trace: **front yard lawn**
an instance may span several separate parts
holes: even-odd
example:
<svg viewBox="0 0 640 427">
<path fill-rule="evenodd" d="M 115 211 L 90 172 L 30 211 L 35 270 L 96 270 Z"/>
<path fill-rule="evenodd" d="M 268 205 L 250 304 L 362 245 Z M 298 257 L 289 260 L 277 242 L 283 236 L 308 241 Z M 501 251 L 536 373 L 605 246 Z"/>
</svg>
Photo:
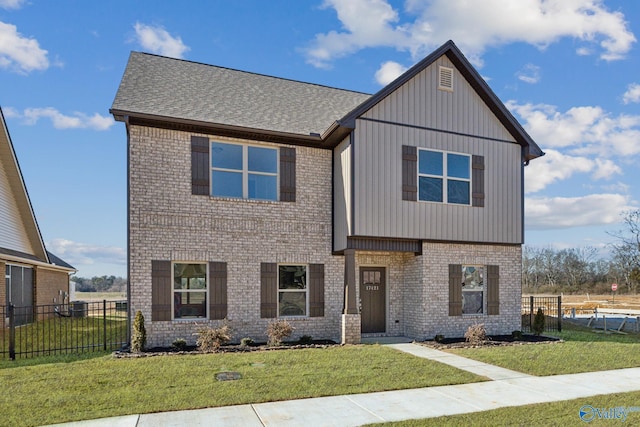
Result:
<svg viewBox="0 0 640 427">
<path fill-rule="evenodd" d="M 180 355 L 119 359 L 108 356 L 71 362 L 41 364 L 21 363 L 0 365 L 0 383 L 4 386 L 0 398 L 0 410 L 3 425 L 39 425 L 139 413 L 147 413 L 335 395 L 424 387 L 482 381 L 481 377 L 435 362 L 419 358 L 379 345 L 314 348 L 243 353 L 228 353 L 197 355 Z M 218 373 L 228 371 L 239 372 L 242 378 L 235 381 L 219 381 L 214 377 Z"/>
<path fill-rule="evenodd" d="M 561 333 L 546 333 L 561 338 L 566 341 L 550 344 L 523 345 L 500 347 L 491 347 L 456 349 L 448 350 L 458 355 L 513 370 L 539 376 L 576 373 L 634 367 L 640 367 L 640 335 L 631 333 L 627 335 L 597 333 L 588 328 L 565 322 Z"/>
<path fill-rule="evenodd" d="M 630 412 L 626 414 L 626 419 L 610 419 L 604 418 L 605 414 L 609 415 L 609 408 L 640 409 L 640 392 L 622 393 L 596 396 L 557 402 L 502 408 L 488 411 L 457 415 L 390 423 L 376 424 L 376 426 L 411 427 L 442 427 L 489 426 L 494 427 L 503 426 L 529 426 L 533 427 L 562 426 L 599 426 L 640 425 L 640 412 Z M 602 409 L 603 418 L 594 415 L 592 420 L 587 423 L 580 418 L 580 408 L 589 404 L 592 408 Z"/>
</svg>

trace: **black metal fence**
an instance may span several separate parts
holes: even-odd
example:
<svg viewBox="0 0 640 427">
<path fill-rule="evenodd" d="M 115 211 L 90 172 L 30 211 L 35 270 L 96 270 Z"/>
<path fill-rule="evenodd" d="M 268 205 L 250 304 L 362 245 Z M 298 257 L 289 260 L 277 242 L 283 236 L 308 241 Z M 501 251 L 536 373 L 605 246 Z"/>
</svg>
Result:
<svg viewBox="0 0 640 427">
<path fill-rule="evenodd" d="M 563 314 L 561 296 L 553 296 L 549 297 L 537 296 L 522 296 L 522 307 L 521 311 L 522 317 L 522 332 L 532 332 L 532 327 L 534 318 L 539 308 L 541 308 L 545 316 L 545 331 L 562 331 L 562 320 Z"/>
<path fill-rule="evenodd" d="M 103 301 L 94 302 L 77 301 L 62 305 L 42 305 L 30 307 L 0 306 L 0 358 L 8 358 L 13 360 L 17 357 L 27 358 L 46 355 L 115 350 L 128 343 L 128 310 L 126 301 Z"/>
</svg>

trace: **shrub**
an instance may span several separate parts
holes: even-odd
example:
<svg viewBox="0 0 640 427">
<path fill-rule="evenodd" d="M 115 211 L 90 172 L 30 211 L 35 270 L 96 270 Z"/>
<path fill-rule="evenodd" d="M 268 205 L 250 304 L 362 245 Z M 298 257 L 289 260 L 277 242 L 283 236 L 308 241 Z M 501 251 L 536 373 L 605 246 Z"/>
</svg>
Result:
<svg viewBox="0 0 640 427">
<path fill-rule="evenodd" d="M 196 344 L 199 350 L 205 352 L 216 352 L 224 344 L 228 343 L 231 339 L 231 328 L 226 324 L 218 328 L 203 327 L 196 332 L 197 337 Z"/>
<path fill-rule="evenodd" d="M 479 345 L 483 343 L 487 338 L 486 334 L 486 330 L 484 324 L 475 324 L 470 326 L 467 330 L 464 335 L 466 342 L 467 342 L 473 345 Z"/>
<path fill-rule="evenodd" d="M 442 343 L 444 340 L 444 335 L 442 334 L 438 334 L 434 336 L 434 341 L 438 343 Z"/>
<path fill-rule="evenodd" d="M 173 341 L 172 346 L 173 349 L 177 351 L 183 351 L 186 347 L 187 344 L 185 339 L 181 338 L 177 338 L 177 339 Z"/>
<path fill-rule="evenodd" d="M 298 343 L 302 345 L 309 345 L 313 343 L 313 339 L 312 336 L 308 335 L 304 335 L 300 337 Z"/>
<path fill-rule="evenodd" d="M 521 331 L 519 330 L 514 330 L 511 335 L 514 340 L 522 340 L 523 335 Z"/>
<path fill-rule="evenodd" d="M 133 332 L 131 342 L 131 350 L 137 353 L 143 351 L 146 345 L 146 331 L 144 323 L 144 317 L 141 311 L 139 309 L 135 315 L 133 327 Z"/>
<path fill-rule="evenodd" d="M 241 339 L 240 344 L 242 347 L 246 347 L 254 343 L 254 341 L 252 338 L 248 337 L 245 337 Z"/>
<path fill-rule="evenodd" d="M 543 309 L 539 307 L 534 318 L 532 329 L 533 333 L 537 336 L 541 335 L 543 331 L 544 333 L 545 327 L 545 316 L 542 310 Z"/>
<path fill-rule="evenodd" d="M 282 344 L 282 340 L 290 336 L 294 329 L 286 320 L 277 320 L 273 322 L 270 322 L 267 328 L 268 342 L 268 346 L 278 346 Z"/>
</svg>

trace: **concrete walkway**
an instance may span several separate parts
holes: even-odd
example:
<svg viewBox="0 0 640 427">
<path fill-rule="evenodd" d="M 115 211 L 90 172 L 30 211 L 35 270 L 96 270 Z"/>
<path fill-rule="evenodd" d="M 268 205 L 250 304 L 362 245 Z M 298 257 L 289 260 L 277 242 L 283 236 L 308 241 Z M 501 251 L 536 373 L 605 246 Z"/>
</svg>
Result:
<svg viewBox="0 0 640 427">
<path fill-rule="evenodd" d="M 583 398 L 598 395 L 634 391 L 640 391 L 640 368 L 625 369 L 578 374 L 537 377 L 497 367 L 415 344 L 402 343 L 389 345 L 393 348 L 440 362 L 493 379 L 487 382 L 362 394 L 327 397 L 162 413 L 135 415 L 62 424 L 67 427 L 76 427 L 221 426 L 357 426 L 362 424 L 434 417 L 482 411 L 505 407 Z M 640 423 L 640 413 L 628 415 L 633 420 Z M 576 422 L 581 422 L 578 414 L 581 404 L 575 407 Z"/>
</svg>

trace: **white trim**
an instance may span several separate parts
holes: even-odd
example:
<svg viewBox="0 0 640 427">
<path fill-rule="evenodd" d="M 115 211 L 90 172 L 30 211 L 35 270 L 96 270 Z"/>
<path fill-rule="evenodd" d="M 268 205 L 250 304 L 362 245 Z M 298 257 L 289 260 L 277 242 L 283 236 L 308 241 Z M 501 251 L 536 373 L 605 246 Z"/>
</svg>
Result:
<svg viewBox="0 0 640 427">
<path fill-rule="evenodd" d="M 34 260 L 27 259 L 20 257 L 4 254 L 0 254 L 0 262 L 11 263 L 16 263 L 23 264 L 27 266 L 37 267 L 57 271 L 63 271 L 69 273 L 74 273 L 78 271 L 75 269 L 65 267 Z"/>
<path fill-rule="evenodd" d="M 203 261 L 191 261 L 178 260 L 174 261 L 171 261 L 171 317 L 172 321 L 183 322 L 190 322 L 206 320 L 210 320 L 209 306 L 210 290 L 210 279 L 209 262 Z M 175 295 L 176 289 L 174 288 L 175 272 L 175 264 L 192 264 L 205 265 L 206 276 L 205 279 L 205 317 L 195 317 L 175 318 Z M 201 290 L 191 290 L 179 289 L 178 292 L 200 293 L 204 292 Z"/>
<path fill-rule="evenodd" d="M 472 180 L 472 164 L 473 156 L 470 154 L 429 148 L 417 147 L 417 165 L 416 170 L 417 176 L 416 180 L 417 186 L 417 202 L 435 203 L 459 206 L 473 206 L 472 199 L 472 189 L 473 185 Z M 433 201 L 420 199 L 420 177 L 441 179 L 443 183 L 442 188 L 442 201 Z M 420 173 L 420 151 L 429 151 L 438 153 L 442 153 L 442 175 L 426 174 Z M 459 203 L 450 203 L 448 200 L 448 185 L 449 181 L 467 182 L 469 185 L 469 191 L 468 193 L 469 203 L 465 204 Z M 468 159 L 468 174 L 469 178 L 450 177 L 448 174 L 448 156 L 449 154 L 467 157 Z"/>
<path fill-rule="evenodd" d="M 487 267 L 486 265 L 476 264 L 461 264 L 463 274 L 466 267 L 473 267 L 477 269 L 480 268 L 482 269 L 482 290 L 469 290 L 465 291 L 464 288 L 461 290 L 462 294 L 466 292 L 468 293 L 473 292 L 482 292 L 482 313 L 466 313 L 462 312 L 462 315 L 466 317 L 471 316 L 479 317 L 482 316 L 487 316 L 487 308 L 488 304 L 487 297 L 487 285 L 486 281 Z M 464 310 L 464 304 L 462 304 L 462 311 Z M 464 273 L 463 275 L 463 281 L 464 279 Z"/>
<path fill-rule="evenodd" d="M 280 201 L 280 151 L 278 146 L 269 146 L 247 143 L 232 142 L 216 140 L 209 140 L 209 178 L 210 186 L 209 193 L 212 197 L 223 198 L 228 198 L 239 199 L 239 197 L 223 196 L 217 196 L 212 194 L 213 184 L 213 179 L 212 175 L 214 171 L 224 172 L 239 173 L 242 175 L 242 195 L 241 199 L 249 200 Z M 214 167 L 212 163 L 212 152 L 211 148 L 213 143 L 225 144 L 242 147 L 242 169 L 231 169 L 218 167 Z M 249 175 L 255 175 L 276 177 L 276 196 L 275 200 L 269 199 L 249 198 Z M 276 155 L 276 173 L 270 172 L 253 171 L 249 170 L 249 147 L 261 148 L 275 151 Z"/>
<path fill-rule="evenodd" d="M 288 263 L 284 262 L 282 263 L 277 263 L 277 302 L 277 318 L 291 319 L 302 318 L 309 318 L 309 263 Z M 304 290 L 305 294 L 305 315 L 280 315 L 280 292 L 289 293 L 301 293 L 301 289 L 280 289 L 280 266 L 301 266 L 305 267 L 305 286 Z"/>
</svg>

